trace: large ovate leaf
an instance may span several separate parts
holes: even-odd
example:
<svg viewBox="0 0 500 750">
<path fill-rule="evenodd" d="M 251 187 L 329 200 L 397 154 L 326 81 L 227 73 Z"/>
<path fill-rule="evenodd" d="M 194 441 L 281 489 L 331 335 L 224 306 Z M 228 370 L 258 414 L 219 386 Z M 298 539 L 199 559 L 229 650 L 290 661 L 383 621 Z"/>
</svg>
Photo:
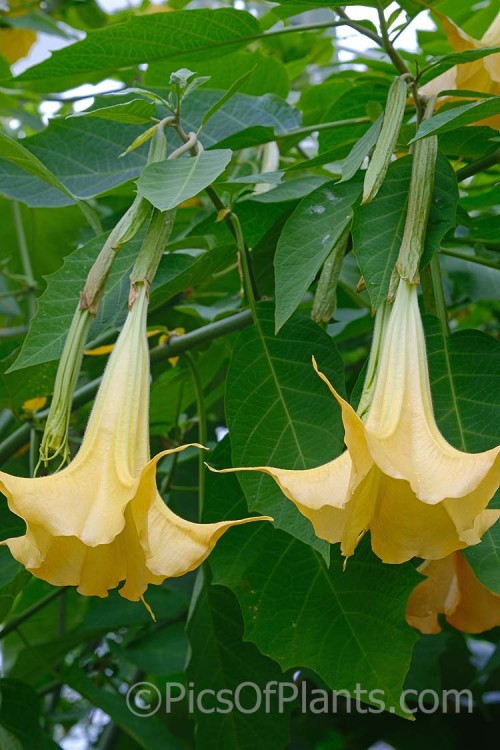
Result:
<svg viewBox="0 0 500 750">
<path fill-rule="evenodd" d="M 180 158 L 176 160 L 168 160 L 148 165 L 137 182 L 138 193 L 148 200 L 154 206 L 162 211 L 169 210 L 175 208 L 183 202 L 195 196 L 214 181 L 224 170 L 231 158 L 232 152 L 227 149 L 222 150 L 203 151 L 192 157 Z"/>
<path fill-rule="evenodd" d="M 239 685 L 250 682 L 256 686 L 239 692 L 242 707 L 249 710 L 256 705 L 258 698 L 257 691 L 264 691 L 267 684 L 285 680 L 280 667 L 270 659 L 262 655 L 254 644 L 243 641 L 243 624 L 240 609 L 234 596 L 227 588 L 209 585 L 204 574 L 200 577 L 188 623 L 188 634 L 190 646 L 190 658 L 186 669 L 187 677 L 197 686 L 197 690 L 230 691 L 234 696 Z M 196 747 L 202 750 L 218 750 L 222 747 L 234 747 L 240 750 L 254 750 L 257 746 L 263 750 L 277 750 L 288 745 L 290 703 L 280 712 L 276 695 L 272 697 L 267 708 L 264 700 L 259 710 L 247 713 L 236 709 L 222 713 L 210 713 L 211 709 L 220 705 L 210 692 L 203 704 L 203 711 L 196 711 Z"/>
<path fill-rule="evenodd" d="M 47 279 L 47 288 L 38 301 L 37 311 L 18 358 L 11 367 L 11 371 L 59 359 L 63 345 L 87 275 L 107 236 L 101 235 L 67 256 L 61 268 Z M 90 333 L 90 338 L 94 338 L 105 328 L 119 321 L 126 313 L 126 307 L 120 308 L 119 302 L 124 299 L 128 285 L 127 271 L 131 268 L 140 246 L 140 240 L 136 238 L 127 244 L 117 255 L 108 277 L 104 299 Z"/>
<path fill-rule="evenodd" d="M 434 409 L 439 427 L 450 443 L 459 449 L 470 453 L 483 451 L 494 447 L 498 442 L 498 426 L 500 422 L 500 342 L 479 331 L 471 330 L 457 332 L 448 337 L 444 337 L 437 319 L 425 317 L 425 326 Z M 464 553 L 478 578 L 486 587 L 500 594 L 500 524 L 496 523 L 484 536 L 480 544 L 466 549 Z"/>
<path fill-rule="evenodd" d="M 151 122 L 156 113 L 156 106 L 154 102 L 143 100 L 145 99 L 132 99 L 131 101 L 120 103 L 113 105 L 92 109 L 74 114 L 72 117 L 89 117 L 110 120 L 127 124 L 139 124 Z"/>
<path fill-rule="evenodd" d="M 220 543 L 209 559 L 215 582 L 231 589 L 239 601 L 245 624 L 245 638 L 255 643 L 261 652 L 278 662 L 283 669 L 308 668 L 314 670 L 330 689 L 354 692 L 357 686 L 366 691 L 382 689 L 387 708 L 392 704 L 397 714 L 405 713 L 400 697 L 416 637 L 405 621 L 406 600 L 419 577 L 410 564 L 395 566 L 385 565 L 369 551 L 369 544 L 361 544 L 345 568 L 337 547 L 332 548 L 332 561 L 329 569 L 320 555 L 310 547 L 266 524 L 233 529 Z M 204 520 L 236 516 L 244 511 L 245 504 L 236 478 L 232 475 L 218 476 L 208 476 Z M 217 466 L 226 465 L 229 447 L 221 444 L 211 458 Z M 370 702 L 369 692 L 364 692 L 360 700 Z M 272 458 L 272 449 L 268 449 L 268 459 Z"/>
<path fill-rule="evenodd" d="M 256 96 L 272 93 L 285 98 L 288 93 L 289 83 L 287 70 L 283 62 L 276 57 L 263 54 L 259 51 L 240 50 L 218 58 L 208 57 L 203 59 L 195 55 L 191 61 L 188 55 L 183 56 L 183 64 L 189 69 L 195 71 L 198 75 L 209 76 L 211 80 L 206 84 L 210 89 L 226 90 L 238 79 L 246 73 L 250 73 L 249 77 L 243 82 L 240 92 Z M 168 61 L 150 64 L 145 75 L 145 85 L 149 87 L 166 88 L 171 74 L 179 67 L 175 59 Z"/>
<path fill-rule="evenodd" d="M 459 331 L 448 337 L 444 337 L 436 318 L 425 317 L 425 326 L 434 409 L 438 424 L 446 439 L 458 449 L 469 452 L 479 452 L 494 447 L 498 440 L 498 426 L 500 422 L 500 342 L 477 330 Z"/>
<path fill-rule="evenodd" d="M 225 9 L 204 9 L 134 16 L 121 23 L 113 24 L 106 28 L 89 31 L 85 39 L 53 53 L 49 59 L 23 72 L 17 79 L 24 85 L 29 82 L 46 91 L 59 91 L 71 86 L 105 77 L 117 70 L 148 62 L 176 58 L 185 54 L 197 53 L 201 56 L 219 56 L 250 40 L 261 32 L 257 20 L 248 12 Z"/>
<path fill-rule="evenodd" d="M 353 212 L 352 207 L 362 189 L 360 182 L 339 183 L 329 182 L 313 191 L 302 200 L 286 223 L 280 236 L 274 261 L 276 285 L 276 332 L 286 322 L 299 305 L 321 266 L 330 253 L 336 242 L 352 218 Z"/>
<path fill-rule="evenodd" d="M 429 119 L 423 122 L 412 142 L 428 136 L 432 134 L 438 134 L 480 121 L 487 118 L 500 114 L 500 97 L 492 97 L 480 101 L 449 109 L 439 112 Z"/>
<path fill-rule="evenodd" d="M 483 537 L 480 545 L 469 547 L 464 550 L 464 554 L 478 579 L 485 587 L 500 596 L 500 524 L 498 521 L 494 526 L 487 531 Z"/>
<path fill-rule="evenodd" d="M 17 595 L 30 579 L 30 574 L 18 563 L 12 558 L 5 547 L 0 549 L 0 559 L 1 563 L 0 572 L 0 622 L 3 621 L 10 611 Z"/>
<path fill-rule="evenodd" d="M 55 176 L 52 182 L 40 172 L 30 168 L 27 161 L 12 163 L 12 157 L 0 152 L 0 193 L 22 201 L 31 206 L 42 206 L 55 207 L 67 205 L 74 201 L 73 196 L 85 199 L 106 191 L 137 176 L 146 162 L 146 153 L 135 151 L 120 159 L 120 155 L 143 130 L 143 126 L 126 125 L 108 120 L 80 117 L 63 120 L 52 120 L 47 129 L 33 136 L 23 139 L 22 146 L 37 163 L 43 162 L 45 172 L 49 170 Z M 47 190 L 47 181 L 51 186 Z"/>
<path fill-rule="evenodd" d="M 154 309 L 181 292 L 191 289 L 202 282 L 208 282 L 212 275 L 226 268 L 236 261 L 236 248 L 232 245 L 221 245 L 208 250 L 194 248 L 190 250 L 172 252 L 160 266 L 153 285 L 150 303 L 150 309 Z"/>
<path fill-rule="evenodd" d="M 353 248 L 369 293 L 373 309 L 377 309 L 387 297 L 391 275 L 399 254 L 406 215 L 412 164 L 411 155 L 390 163 L 386 177 L 374 200 L 356 210 L 352 230 Z M 425 266 L 439 249 L 441 241 L 448 230 L 454 226 L 458 197 L 457 181 L 454 172 L 446 158 L 438 154 L 433 195 L 421 265 Z"/>
<path fill-rule="evenodd" d="M 320 366 L 342 394 L 344 381 L 342 360 L 329 336 L 305 316 L 297 315 L 286 324 L 278 335 L 274 336 L 274 309 L 270 303 L 259 304 L 257 325 L 241 333 L 235 347 L 226 382 L 226 413 L 232 440 L 234 466 L 255 466 L 270 465 L 292 469 L 312 468 L 332 459 L 341 452 L 343 444 L 343 430 L 338 406 L 328 390 L 312 368 L 312 355 L 316 358 Z M 251 510 L 273 516 L 277 526 L 325 553 L 326 543 L 316 538 L 311 525 L 284 496 L 271 478 L 260 473 L 242 472 L 240 478 Z"/>
<path fill-rule="evenodd" d="M 19 141 L 11 138 L 4 133 L 0 132 L 0 176 L 2 172 L 2 164 L 9 179 L 0 180 L 0 191 L 11 197 L 17 197 L 22 201 L 31 205 L 40 205 L 25 198 L 25 187 L 30 181 L 27 175 L 31 175 L 34 179 L 30 180 L 38 185 L 38 189 L 55 195 L 56 205 L 67 205 L 75 202 L 80 208 L 85 217 L 93 228 L 98 229 L 98 224 L 94 212 L 73 193 L 71 189 L 58 178 L 57 174 L 50 169 L 36 154 L 36 149 L 32 151 Z M 24 187 L 18 195 L 11 192 L 10 183 L 12 176 L 17 176 Z M 46 185 L 50 186 L 48 192 Z M 43 201 L 41 205 L 46 205 Z"/>
<path fill-rule="evenodd" d="M 236 149 L 268 142 L 299 127 L 300 121 L 299 113 L 288 102 L 273 94 L 267 94 L 257 97 L 242 93 L 237 93 L 222 106 L 205 125 L 200 136 L 204 147 L 210 148 L 216 145 Z M 218 102 L 224 92 L 212 90 L 200 90 L 186 98 L 182 111 L 183 123 L 186 130 L 197 131 L 207 111 Z"/>
</svg>

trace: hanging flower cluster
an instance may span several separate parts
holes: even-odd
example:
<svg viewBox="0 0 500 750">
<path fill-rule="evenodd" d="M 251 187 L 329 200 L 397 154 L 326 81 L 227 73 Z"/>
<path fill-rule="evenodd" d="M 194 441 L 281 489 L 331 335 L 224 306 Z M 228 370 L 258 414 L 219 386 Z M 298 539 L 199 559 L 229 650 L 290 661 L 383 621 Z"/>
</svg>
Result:
<svg viewBox="0 0 500 750">
<path fill-rule="evenodd" d="M 103 597 L 124 581 L 119 593 L 133 602 L 141 599 L 149 584 L 159 584 L 166 578 L 183 575 L 200 565 L 226 530 L 232 526 L 262 519 L 254 518 L 207 524 L 191 523 L 177 516 L 165 505 L 156 488 L 156 466 L 161 457 L 185 449 L 189 446 L 163 451 L 150 460 L 149 447 L 149 354 L 146 331 L 147 284 L 140 284 L 136 298 L 110 357 L 89 419 L 81 448 L 69 466 L 54 475 L 36 478 L 19 478 L 0 471 L 0 489 L 7 497 L 10 509 L 26 522 L 26 534 L 4 541 L 15 558 L 35 576 L 58 586 L 76 586 L 81 594 Z"/>
<path fill-rule="evenodd" d="M 317 468 L 306 470 L 287 470 L 268 466 L 231 468 L 224 471 L 261 471 L 273 477 L 283 492 L 311 522 L 318 537 L 333 543 L 340 542 L 342 554 L 351 556 L 363 534 L 370 530 L 372 549 L 385 563 L 402 563 L 414 557 L 437 560 L 465 547 L 479 542 L 483 533 L 500 515 L 500 510 L 483 513 L 500 482 L 500 447 L 476 454 L 465 453 L 450 446 L 438 430 L 433 413 L 424 335 L 417 299 L 417 287 L 401 279 L 390 314 L 382 310 L 371 356 L 373 383 L 369 377 L 361 408 L 363 418 L 341 397 L 313 362 L 315 369 L 328 386 L 341 407 L 347 450 L 338 458 Z"/>
</svg>

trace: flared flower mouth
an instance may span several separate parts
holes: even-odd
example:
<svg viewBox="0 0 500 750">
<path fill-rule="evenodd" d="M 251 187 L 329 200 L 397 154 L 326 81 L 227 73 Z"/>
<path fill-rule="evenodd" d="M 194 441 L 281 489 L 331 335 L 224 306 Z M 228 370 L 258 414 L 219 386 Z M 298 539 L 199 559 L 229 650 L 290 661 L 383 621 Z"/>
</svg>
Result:
<svg viewBox="0 0 500 750">
<path fill-rule="evenodd" d="M 55 585 L 76 585 L 81 594 L 106 596 L 109 589 L 125 582 L 119 593 L 132 601 L 141 598 L 149 583 L 161 583 L 165 578 L 182 575 L 198 566 L 208 555 L 218 539 L 231 526 L 261 519 L 253 518 L 209 524 L 196 524 L 178 517 L 165 505 L 156 488 L 156 465 L 163 455 L 185 450 L 189 445 L 162 452 L 150 460 L 149 441 L 149 355 L 146 333 L 148 299 L 146 285 L 139 285 L 137 296 L 110 357 L 91 413 L 80 449 L 72 462 L 57 474 L 31 479 L 21 478 L 0 472 L 0 491 L 6 495 L 10 510 L 26 522 L 26 535 L 1 542 L 9 547 L 13 556 L 35 575 Z"/>
<path fill-rule="evenodd" d="M 283 492 L 311 522 L 318 537 L 333 543 L 340 542 L 343 555 L 351 556 L 364 533 L 370 530 L 373 550 L 386 563 L 401 563 L 416 556 L 428 559 L 439 559 L 467 546 L 478 543 L 484 530 L 483 512 L 500 483 L 500 447 L 476 454 L 462 452 L 449 445 L 437 427 L 433 411 L 424 334 L 418 304 L 416 286 L 401 279 L 390 315 L 382 311 L 384 323 L 376 338 L 375 367 L 367 380 L 368 398 L 362 398 L 363 420 L 337 392 L 313 360 L 314 367 L 341 407 L 347 451 L 327 464 L 308 470 L 289 470 L 266 466 L 229 469 L 224 471 L 257 470 L 273 476 Z M 491 511 L 498 519 L 500 512 Z"/>
</svg>

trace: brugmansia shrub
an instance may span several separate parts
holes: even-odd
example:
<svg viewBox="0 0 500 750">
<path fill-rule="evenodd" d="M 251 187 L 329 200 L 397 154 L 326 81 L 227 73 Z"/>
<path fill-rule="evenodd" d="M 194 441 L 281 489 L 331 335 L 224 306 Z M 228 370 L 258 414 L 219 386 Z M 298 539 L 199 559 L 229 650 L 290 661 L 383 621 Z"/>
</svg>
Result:
<svg viewBox="0 0 500 750">
<path fill-rule="evenodd" d="M 499 18 L 493 1 L 471 11 L 469 3 L 365 3 L 353 14 L 348 6 L 289 7 L 284 0 L 275 6 L 200 4 L 183 9 L 146 3 L 111 16 L 98 5 L 18 3 L 1 11 L 0 179 L 3 254 L 0 269 L 2 377 L 0 384 L 0 603 L 3 676 L 0 680 L 0 748 L 67 748 L 81 734 L 84 748 L 155 750 L 160 747 L 367 748 L 379 740 L 405 750 L 419 737 L 466 748 L 498 711 L 499 547 L 500 395 L 498 222 Z M 29 58 L 33 42 L 49 29 L 62 47 L 40 63 Z M 345 33 L 355 33 L 367 48 L 361 57 L 345 60 Z M 81 104 L 79 84 L 104 82 L 100 94 Z M 410 52 L 402 35 L 412 23 L 419 30 Z M 454 713 L 448 711 L 447 687 L 455 693 Z M 422 31 L 423 17 L 436 28 Z"/>
</svg>

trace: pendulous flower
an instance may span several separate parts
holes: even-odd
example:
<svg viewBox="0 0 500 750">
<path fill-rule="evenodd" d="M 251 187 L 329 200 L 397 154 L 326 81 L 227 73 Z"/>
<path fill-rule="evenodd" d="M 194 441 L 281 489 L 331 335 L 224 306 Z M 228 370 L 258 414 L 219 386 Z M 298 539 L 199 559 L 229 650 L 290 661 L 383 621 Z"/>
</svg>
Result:
<svg viewBox="0 0 500 750">
<path fill-rule="evenodd" d="M 207 524 L 192 523 L 177 516 L 165 505 L 156 488 L 156 464 L 162 456 L 184 450 L 187 446 L 161 452 L 150 460 L 149 445 L 149 354 L 146 334 L 147 284 L 139 284 L 133 305 L 107 364 L 80 449 L 72 462 L 59 473 L 39 478 L 19 478 L 0 471 L 0 491 L 6 495 L 10 510 L 26 522 L 26 534 L 3 541 L 15 558 L 37 577 L 59 586 L 77 586 L 80 594 L 106 597 L 109 590 L 125 582 L 119 592 L 125 598 L 134 601 L 141 599 L 149 584 L 160 584 L 165 578 L 181 576 L 200 565 L 226 530 L 232 526 L 262 519 L 254 518 Z"/>
<path fill-rule="evenodd" d="M 426 634 L 440 633 L 439 615 L 444 615 L 448 623 L 458 630 L 468 633 L 480 633 L 500 625 L 500 596 L 489 590 L 479 582 L 467 561 L 460 552 L 455 552 L 440 561 L 425 561 L 417 570 L 427 577 L 415 587 L 408 600 L 406 618 L 409 624 Z"/>
<path fill-rule="evenodd" d="M 417 299 L 417 287 L 401 279 L 390 314 L 384 309 L 379 313 L 364 393 L 360 406 L 361 418 L 335 390 L 313 361 L 314 368 L 330 389 L 341 408 L 347 450 L 333 461 L 310 470 L 288 470 L 265 466 L 228 469 L 223 471 L 257 470 L 272 476 L 283 492 L 311 522 L 318 537 L 340 545 L 345 557 L 352 555 L 363 534 L 370 529 L 372 549 L 386 563 L 402 563 L 416 556 L 433 560 L 445 557 L 456 550 L 478 543 L 484 530 L 484 510 L 500 483 L 500 447 L 476 454 L 463 453 L 449 445 L 439 431 L 433 413 L 424 335 Z M 500 512 L 492 511 L 498 519 Z"/>
<path fill-rule="evenodd" d="M 479 59 L 454 66 L 422 87 L 419 91 L 426 96 L 439 95 L 442 91 L 457 90 L 488 93 L 496 95 L 500 94 L 500 53 L 495 53 Z M 497 46 L 500 44 L 500 13 L 498 13 L 480 40 L 473 38 L 446 16 L 433 9 L 433 12 L 439 19 L 453 50 L 459 52 Z M 493 116 L 481 122 L 497 129 L 500 125 L 500 116 Z M 457 98 L 449 95 L 438 100 L 438 106 L 446 101 L 456 100 Z"/>
</svg>

